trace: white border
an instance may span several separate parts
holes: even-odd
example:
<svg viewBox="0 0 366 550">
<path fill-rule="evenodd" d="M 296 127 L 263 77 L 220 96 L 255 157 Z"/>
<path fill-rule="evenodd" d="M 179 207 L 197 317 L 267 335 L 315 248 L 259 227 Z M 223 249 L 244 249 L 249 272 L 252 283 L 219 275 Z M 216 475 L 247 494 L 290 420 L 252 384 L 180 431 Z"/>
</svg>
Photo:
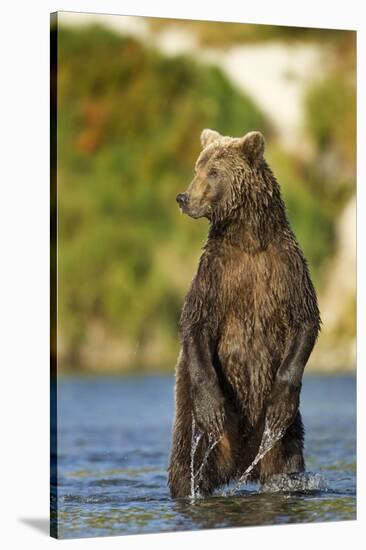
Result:
<svg viewBox="0 0 366 550">
<path fill-rule="evenodd" d="M 249 548 L 274 547 L 303 549 L 312 546 L 344 549 L 346 544 L 356 548 L 363 546 L 362 537 L 365 521 L 365 373 L 365 346 L 362 337 L 365 333 L 365 290 L 366 272 L 363 254 L 366 216 L 359 213 L 365 212 L 365 179 L 366 93 L 365 77 L 366 33 L 361 1 L 344 2 L 309 0 L 305 2 L 283 1 L 267 2 L 260 0 L 249 2 L 226 1 L 216 4 L 188 1 L 178 3 L 160 1 L 62 0 L 33 2 L 9 0 L 2 6 L 0 23 L 1 111 L 0 127 L 1 137 L 0 216 L 1 232 L 0 307 L 1 337 L 1 439 L 2 479 L 1 488 L 2 522 L 1 541 L 4 548 L 34 547 L 41 550 L 54 544 L 66 544 L 68 548 L 101 548 L 110 547 L 170 549 L 173 543 L 176 548 L 240 544 Z M 49 404 L 48 351 L 48 283 L 49 141 L 49 12 L 58 10 L 82 11 L 291 25 L 358 29 L 358 39 L 358 221 L 359 250 L 358 259 L 358 473 L 358 522 L 262 527 L 126 537 L 87 539 L 58 542 L 26 524 L 18 518 L 45 518 L 48 514 L 48 420 Z"/>
</svg>

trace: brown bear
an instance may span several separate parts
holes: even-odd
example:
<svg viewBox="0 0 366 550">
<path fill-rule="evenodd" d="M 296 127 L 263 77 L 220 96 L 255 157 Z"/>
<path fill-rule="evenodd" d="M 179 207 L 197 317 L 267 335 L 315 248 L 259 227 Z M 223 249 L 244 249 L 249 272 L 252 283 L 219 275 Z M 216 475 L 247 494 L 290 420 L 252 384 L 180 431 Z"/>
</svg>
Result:
<svg viewBox="0 0 366 550">
<path fill-rule="evenodd" d="M 208 495 L 216 488 L 240 477 L 260 452 L 265 451 L 250 475 L 249 480 L 264 483 L 271 475 L 304 472 L 303 443 L 304 433 L 299 406 L 299 400 L 303 371 L 315 343 L 321 324 L 316 295 L 304 256 L 290 226 L 278 184 L 264 157 L 264 140 L 261 132 L 251 132 L 240 138 L 224 137 L 215 131 L 206 129 L 201 132 L 202 150 L 196 162 L 194 178 L 185 193 L 179 193 L 176 199 L 182 211 L 193 218 L 207 217 L 210 223 L 208 239 L 199 262 L 198 269 L 185 300 L 180 321 L 181 351 L 177 362 L 175 394 L 176 406 L 168 481 L 172 497 L 188 497 L 192 492 L 192 445 L 196 446 L 195 463 L 202 466 L 196 490 L 202 495 Z"/>
</svg>

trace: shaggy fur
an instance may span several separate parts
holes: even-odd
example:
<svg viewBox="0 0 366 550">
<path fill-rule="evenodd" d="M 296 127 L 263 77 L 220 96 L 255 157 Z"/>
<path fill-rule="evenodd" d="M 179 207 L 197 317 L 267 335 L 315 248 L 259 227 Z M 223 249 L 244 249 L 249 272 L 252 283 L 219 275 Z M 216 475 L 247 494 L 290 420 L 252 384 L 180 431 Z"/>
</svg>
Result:
<svg viewBox="0 0 366 550">
<path fill-rule="evenodd" d="M 210 494 L 216 487 L 240 476 L 255 457 L 262 439 L 264 429 L 284 435 L 258 464 L 251 478 L 263 482 L 273 474 L 304 471 L 303 429 L 299 406 L 302 373 L 317 337 L 320 321 L 316 295 L 303 254 L 290 227 L 278 183 L 263 157 L 264 141 L 260 132 L 252 132 L 241 138 L 224 137 L 212 130 L 204 130 L 201 135 L 202 151 L 197 161 L 195 177 L 185 193 L 176 197 L 184 212 L 194 218 L 207 217 L 210 222 L 209 234 L 197 271 L 185 300 L 180 322 L 181 350 L 176 369 L 176 410 L 169 470 L 169 484 L 172 497 L 184 497 L 190 495 L 190 460 L 192 412 L 199 429 L 205 434 L 197 450 L 197 463 L 202 458 L 207 447 L 209 433 L 220 438 L 220 442 L 211 454 L 199 487 L 201 494 Z"/>
</svg>

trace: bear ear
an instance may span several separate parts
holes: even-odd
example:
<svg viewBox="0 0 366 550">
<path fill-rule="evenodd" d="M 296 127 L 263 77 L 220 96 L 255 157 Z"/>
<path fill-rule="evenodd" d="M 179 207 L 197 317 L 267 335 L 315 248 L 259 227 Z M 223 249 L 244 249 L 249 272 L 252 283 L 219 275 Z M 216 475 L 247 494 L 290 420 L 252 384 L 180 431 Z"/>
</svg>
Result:
<svg viewBox="0 0 366 550">
<path fill-rule="evenodd" d="M 202 148 L 204 148 L 215 141 L 222 137 L 218 132 L 210 129 L 203 129 L 201 133 L 200 139 Z"/>
<path fill-rule="evenodd" d="M 253 163 L 263 157 L 265 146 L 264 138 L 261 132 L 257 131 L 248 132 L 244 137 L 239 140 L 239 145 L 242 151 L 249 161 Z"/>
</svg>

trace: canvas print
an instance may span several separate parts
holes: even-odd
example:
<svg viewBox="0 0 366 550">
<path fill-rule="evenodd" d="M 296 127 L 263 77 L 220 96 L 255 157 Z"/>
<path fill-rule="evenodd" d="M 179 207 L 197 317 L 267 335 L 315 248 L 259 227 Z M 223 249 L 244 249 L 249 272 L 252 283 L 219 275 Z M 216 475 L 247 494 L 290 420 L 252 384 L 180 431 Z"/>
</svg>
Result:
<svg viewBox="0 0 366 550">
<path fill-rule="evenodd" d="M 355 225 L 356 31 L 62 12 L 51 15 L 51 535 L 60 539 L 219 528 L 349 520 L 356 519 L 356 248 Z"/>
</svg>

